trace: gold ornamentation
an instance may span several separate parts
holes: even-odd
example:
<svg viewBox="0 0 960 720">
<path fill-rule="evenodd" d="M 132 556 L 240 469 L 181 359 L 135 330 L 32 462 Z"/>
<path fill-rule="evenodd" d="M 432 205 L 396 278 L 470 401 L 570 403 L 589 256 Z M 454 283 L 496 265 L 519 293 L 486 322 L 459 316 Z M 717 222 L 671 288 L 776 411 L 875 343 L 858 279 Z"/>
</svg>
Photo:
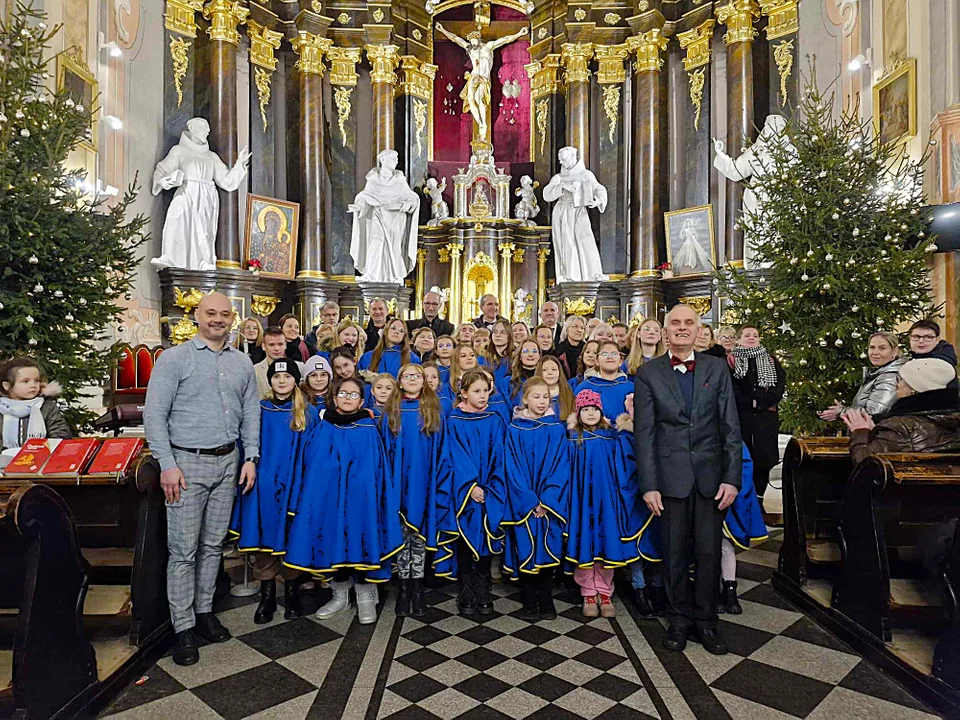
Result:
<svg viewBox="0 0 960 720">
<path fill-rule="evenodd" d="M 317 0 L 311 0 L 311 10 L 315 13 L 319 14 L 322 10 L 322 4 Z"/>
<path fill-rule="evenodd" d="M 237 26 L 245 24 L 250 11 L 237 0 L 211 0 L 203 9 L 203 17 L 212 23 L 207 31 L 210 39 L 227 42 L 239 46 L 240 37 Z"/>
<path fill-rule="evenodd" d="M 437 250 L 440 264 L 447 264 L 450 260 L 450 250 L 449 246 L 437 247 Z"/>
<path fill-rule="evenodd" d="M 396 84 L 397 80 L 395 71 L 399 63 L 399 47 L 392 45 L 367 45 L 365 48 L 372 67 L 370 75 L 372 83 L 381 83 Z"/>
<path fill-rule="evenodd" d="M 372 16 L 373 20 L 377 23 L 382 23 L 384 17 L 384 13 L 382 9 L 378 7 L 372 12 Z"/>
<path fill-rule="evenodd" d="M 593 315 L 596 305 L 596 298 L 588 302 L 584 296 L 581 296 L 573 300 L 567 299 L 564 300 L 564 311 L 565 315 L 577 315 L 583 317 Z"/>
<path fill-rule="evenodd" d="M 620 109 L 620 98 L 621 100 L 620 86 L 615 84 L 610 84 L 603 87 L 602 99 L 604 112 L 608 121 L 608 137 L 611 144 L 615 143 L 615 136 L 618 117 Z"/>
<path fill-rule="evenodd" d="M 422 156 L 424 152 L 423 143 L 423 139 L 426 134 L 427 116 L 428 103 L 422 100 L 415 99 L 413 102 L 413 110 L 416 132 L 416 139 L 418 155 Z"/>
<path fill-rule="evenodd" d="M 781 107 L 786 107 L 788 99 L 788 91 L 787 84 L 792 71 L 794 60 L 793 56 L 794 44 L 794 40 L 790 39 L 781 42 L 773 47 L 775 60 L 780 80 Z"/>
<path fill-rule="evenodd" d="M 183 292 L 180 288 L 175 286 L 174 289 L 175 300 L 174 305 L 184 310 L 188 314 L 194 310 L 199 305 L 205 294 L 195 288 L 190 288 L 187 292 Z"/>
<path fill-rule="evenodd" d="M 766 31 L 768 41 L 787 35 L 798 32 L 799 28 L 798 7 L 798 0 L 760 0 L 761 10 L 769 18 Z"/>
<path fill-rule="evenodd" d="M 349 118 L 352 109 L 351 98 L 353 90 L 352 86 L 334 86 L 334 98 L 337 109 L 338 117 L 338 127 L 341 135 L 342 147 L 347 147 L 348 140 L 347 135 L 346 123 Z"/>
<path fill-rule="evenodd" d="M 712 298 L 708 294 L 707 296 L 694 296 L 680 297 L 678 299 L 681 304 L 685 304 L 692 308 L 697 314 L 702 316 L 708 314 L 712 308 Z"/>
<path fill-rule="evenodd" d="M 195 13 L 203 9 L 202 0 L 167 0 L 165 7 L 164 23 L 167 30 L 191 38 L 195 38 L 197 29 Z"/>
<path fill-rule="evenodd" d="M 603 19 L 605 23 L 612 26 L 618 24 L 622 19 L 620 15 L 612 12 L 608 12 L 608 13 L 604 15 Z"/>
<path fill-rule="evenodd" d="M 579 82 L 589 82 L 590 74 L 589 63 L 593 56 L 594 50 L 592 43 L 564 43 L 562 47 L 561 59 L 565 70 L 565 79 L 566 83 Z"/>
<path fill-rule="evenodd" d="M 563 87 L 561 73 L 560 54 L 549 54 L 539 61 L 526 65 L 525 69 L 531 81 L 531 99 L 536 100 L 548 94 L 555 94 L 561 92 Z"/>
<path fill-rule="evenodd" d="M 624 59 L 630 54 L 626 44 L 612 45 L 613 46 L 597 45 L 595 49 L 598 62 L 597 80 L 601 84 L 615 83 L 622 84 L 626 78 L 626 72 L 624 66 Z"/>
<path fill-rule="evenodd" d="M 427 101 L 431 98 L 433 83 L 438 67 L 429 63 L 419 61 L 415 56 L 405 55 L 400 58 L 399 81 L 398 91 L 400 95 L 411 95 Z"/>
<path fill-rule="evenodd" d="M 488 197 L 483 185 L 478 185 L 473 195 L 473 199 L 470 204 L 468 210 L 469 216 L 477 220 L 482 220 L 490 217 L 490 212 L 491 208 Z"/>
<path fill-rule="evenodd" d="M 274 51 L 279 48 L 283 37 L 282 33 L 272 30 L 251 20 L 248 24 L 248 36 L 250 40 L 250 63 L 271 71 L 275 70 L 277 62 Z"/>
<path fill-rule="evenodd" d="M 169 329 L 169 336 L 172 344 L 179 345 L 192 339 L 197 334 L 198 329 L 194 322 L 185 316 L 178 319 L 178 323 Z"/>
<path fill-rule="evenodd" d="M 415 40 L 420 41 L 423 39 L 423 35 L 421 31 L 419 29 L 415 28 L 414 28 L 411 33 L 412 36 Z"/>
<path fill-rule="evenodd" d="M 537 250 L 538 260 L 540 262 L 545 262 L 549 256 L 551 252 L 549 248 L 540 248 Z"/>
<path fill-rule="evenodd" d="M 263 317 L 269 317 L 275 310 L 281 299 L 273 296 L 256 295 L 252 295 L 251 302 L 251 309 L 254 314 Z"/>
<path fill-rule="evenodd" d="M 549 105 L 548 100 L 544 99 L 539 101 L 537 105 L 536 116 L 537 127 L 540 134 L 540 150 L 541 156 L 545 151 L 545 145 L 547 138 L 548 127 Z"/>
<path fill-rule="evenodd" d="M 695 130 L 699 130 L 699 121 L 701 116 L 703 93 L 705 81 L 705 66 L 688 73 L 690 85 L 689 90 L 690 99 L 695 108 L 694 126 Z"/>
<path fill-rule="evenodd" d="M 723 37 L 724 44 L 730 45 L 742 42 L 751 42 L 758 33 L 753 26 L 754 21 L 761 15 L 757 0 L 731 0 L 728 4 L 715 9 L 716 18 L 727 27 L 727 31 Z"/>
<path fill-rule="evenodd" d="M 661 68 L 664 61 L 661 55 L 668 45 L 668 41 L 659 28 L 655 28 L 649 31 L 627 39 L 628 48 L 637 54 L 634 66 L 636 74 L 646 72 L 658 72 Z"/>
<path fill-rule="evenodd" d="M 169 46 L 172 62 L 174 84 L 178 99 L 177 104 L 178 109 L 181 105 L 183 100 L 183 89 L 182 84 L 187 72 L 189 63 L 188 49 L 192 46 L 190 42 L 179 37 L 175 37 L 171 39 Z"/>
<path fill-rule="evenodd" d="M 648 0 L 640 0 L 638 4 L 638 11 L 642 13 L 649 9 L 649 4 Z"/>
<path fill-rule="evenodd" d="M 356 72 L 356 65 L 361 59 L 362 52 L 360 48 L 352 48 L 330 47 L 325 54 L 330 62 L 330 81 L 332 85 L 357 86 L 358 76 Z"/>
<path fill-rule="evenodd" d="M 512 258 L 513 253 L 516 248 L 515 243 L 503 243 L 498 245 L 498 247 L 502 259 Z"/>
<path fill-rule="evenodd" d="M 332 40 L 318 37 L 317 35 L 303 31 L 299 31 L 298 36 L 291 41 L 291 45 L 299 57 L 295 66 L 302 74 L 315 74 L 322 77 L 325 70 L 323 59 L 332 46 Z"/>
<path fill-rule="evenodd" d="M 216 262 L 216 267 L 223 269 L 241 269 L 241 265 L 238 261 L 230 260 L 219 260 L 219 258 Z"/>
<path fill-rule="evenodd" d="M 337 17 L 337 22 L 342 25 L 347 25 L 350 21 L 350 16 L 345 12 L 341 12 Z"/>
<path fill-rule="evenodd" d="M 257 89 L 259 109 L 262 121 L 263 132 L 266 133 L 268 128 L 268 123 L 266 111 L 266 107 L 269 103 L 271 95 L 271 89 L 272 73 L 258 66 L 255 70 L 255 84 Z"/>
<path fill-rule="evenodd" d="M 526 250 L 520 246 L 513 251 L 512 261 L 515 263 L 523 263 L 525 259 L 525 254 Z"/>
<path fill-rule="evenodd" d="M 542 40 L 548 35 L 548 31 L 546 26 L 541 26 L 538 31 L 537 36 L 538 40 Z"/>
<path fill-rule="evenodd" d="M 550 252 L 549 247 L 541 247 L 537 249 L 538 267 L 537 302 L 539 307 L 542 307 L 546 301 L 546 286 L 547 282 L 546 273 L 546 262 Z"/>
<path fill-rule="evenodd" d="M 686 49 L 686 55 L 683 60 L 685 70 L 690 71 L 710 63 L 711 59 L 711 44 L 716 20 L 708 19 L 695 28 L 677 35 L 681 49 Z"/>
<path fill-rule="evenodd" d="M 393 298 L 386 302 L 389 316 L 395 316 L 397 311 L 397 302 L 396 298 Z M 364 298 L 364 310 L 365 314 L 369 316 L 370 308 L 370 301 Z"/>
<path fill-rule="evenodd" d="M 581 22 L 586 19 L 587 13 L 583 8 L 579 7 L 575 10 L 574 15 L 575 19 L 579 22 Z"/>
</svg>

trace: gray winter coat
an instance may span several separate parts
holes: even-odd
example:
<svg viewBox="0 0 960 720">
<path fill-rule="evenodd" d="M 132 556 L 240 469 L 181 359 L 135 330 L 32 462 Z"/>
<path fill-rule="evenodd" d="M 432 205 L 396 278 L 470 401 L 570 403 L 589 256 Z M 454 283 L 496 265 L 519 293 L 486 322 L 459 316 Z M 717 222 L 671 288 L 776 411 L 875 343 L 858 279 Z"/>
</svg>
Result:
<svg viewBox="0 0 960 720">
<path fill-rule="evenodd" d="M 857 409 L 862 410 L 872 416 L 887 412 L 897 400 L 896 390 L 900 369 L 910 358 L 900 357 L 882 366 L 878 367 L 865 368 L 863 382 L 852 402 L 846 409 Z"/>
<path fill-rule="evenodd" d="M 72 438 L 72 432 L 53 397 L 46 397 L 41 407 L 41 412 L 46 428 L 46 438 Z M 21 419 L 19 425 L 19 441 L 21 445 L 27 440 L 27 433 L 29 422 L 29 416 Z"/>
</svg>

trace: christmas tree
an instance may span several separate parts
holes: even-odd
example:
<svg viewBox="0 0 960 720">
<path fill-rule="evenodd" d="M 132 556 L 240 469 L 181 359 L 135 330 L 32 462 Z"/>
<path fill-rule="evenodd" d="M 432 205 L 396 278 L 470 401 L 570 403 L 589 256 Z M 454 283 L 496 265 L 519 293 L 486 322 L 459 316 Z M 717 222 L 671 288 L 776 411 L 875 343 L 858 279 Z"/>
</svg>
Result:
<svg viewBox="0 0 960 720">
<path fill-rule="evenodd" d="M 861 382 L 868 336 L 875 331 L 895 331 L 902 323 L 930 315 L 927 260 L 936 247 L 925 231 L 922 162 L 911 161 L 900 144 L 880 142 L 868 123 L 861 122 L 854 107 L 834 117 L 834 97 L 818 89 L 813 65 L 787 135 L 765 139 L 770 152 L 762 171 L 751 178 L 758 205 L 739 219 L 745 241 L 755 246 L 755 262 L 763 266 L 762 276 L 727 267 L 714 280 L 729 299 L 728 320 L 759 325 L 765 347 L 779 358 L 787 374 L 787 394 L 780 408 L 781 428 L 801 435 L 832 433 L 838 428 L 820 420 L 816 413 L 837 401 L 850 402 Z"/>
<path fill-rule="evenodd" d="M 98 336 L 119 313 L 116 300 L 127 292 L 139 262 L 135 249 L 144 239 L 145 218 L 139 216 L 126 222 L 127 211 L 136 196 L 133 186 L 108 210 L 81 170 L 67 170 L 68 154 L 89 135 L 96 108 L 83 106 L 64 91 L 51 91 L 51 59 L 45 49 L 59 28 L 47 29 L 43 14 L 19 4 L 0 25 L 0 218 L 0 360 L 26 354 L 36 358 L 48 378 L 61 382 L 68 420 L 79 430 L 91 415 L 79 403 L 84 388 L 104 383 L 115 351 L 98 343 Z"/>
</svg>

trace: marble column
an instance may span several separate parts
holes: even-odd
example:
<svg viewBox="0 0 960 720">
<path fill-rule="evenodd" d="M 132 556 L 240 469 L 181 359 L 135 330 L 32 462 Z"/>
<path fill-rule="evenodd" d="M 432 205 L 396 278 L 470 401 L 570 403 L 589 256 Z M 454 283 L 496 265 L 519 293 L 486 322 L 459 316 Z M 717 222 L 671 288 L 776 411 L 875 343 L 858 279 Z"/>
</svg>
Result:
<svg viewBox="0 0 960 720">
<path fill-rule="evenodd" d="M 798 35 L 799 31 L 798 0 L 760 0 L 761 12 L 769 18 L 766 29 L 771 75 L 769 85 L 769 105 L 771 113 L 781 114 L 789 118 L 797 106 L 799 87 L 799 44 Z M 772 75 L 775 67 L 776 75 Z"/>
<path fill-rule="evenodd" d="M 461 256 L 465 246 L 460 243 L 449 243 L 447 247 L 450 263 L 450 288 L 448 318 L 456 327 L 462 322 L 462 299 L 463 291 L 461 273 Z"/>
<path fill-rule="evenodd" d="M 352 219 L 346 207 L 353 202 L 356 195 L 357 135 L 356 88 L 358 83 L 357 64 L 361 59 L 361 48 L 331 47 L 327 53 L 330 64 L 330 81 L 334 108 L 336 112 L 335 119 L 331 118 L 331 130 L 329 142 L 330 156 L 330 189 L 332 214 L 328 251 L 330 272 L 334 276 L 354 276 L 355 269 L 349 253 L 352 227 Z"/>
<path fill-rule="evenodd" d="M 547 260 L 551 252 L 550 247 L 540 247 L 537 251 L 538 274 L 537 291 L 537 305 L 538 309 L 543 306 L 546 301 L 547 270 Z"/>
<path fill-rule="evenodd" d="M 668 181 L 658 171 L 662 140 L 660 105 L 665 99 L 660 74 L 663 63 L 662 53 L 669 43 L 659 28 L 628 38 L 628 48 L 635 53 L 633 87 L 633 117 L 632 182 L 630 224 L 631 231 L 630 248 L 631 277 L 653 277 L 659 264 L 659 250 L 663 236 L 663 218 L 661 204 L 662 184 Z"/>
<path fill-rule="evenodd" d="M 759 6 L 756 0 L 732 0 L 728 4 L 715 8 L 716 18 L 728 28 L 722 39 L 726 45 L 727 81 L 727 127 L 726 152 L 733 157 L 737 157 L 752 137 L 755 125 L 754 109 L 753 62 L 752 54 L 753 41 L 757 34 L 753 24 L 760 14 Z M 743 268 L 743 232 L 737 227 L 742 208 L 743 183 L 726 179 L 725 235 L 724 240 L 724 261 L 735 267 Z"/>
<path fill-rule="evenodd" d="M 299 140 L 301 168 L 301 220 L 298 274 L 297 278 L 325 278 L 325 249 L 324 144 L 323 91 L 324 57 L 332 45 L 332 41 L 301 30 L 292 42 L 293 50 L 300 56 L 297 65 L 300 76 L 300 135 Z"/>
<path fill-rule="evenodd" d="M 245 22 L 250 11 L 236 0 L 212 0 L 203 7 L 203 16 L 211 23 L 207 31 L 210 38 L 211 57 L 210 72 L 210 127 L 209 146 L 228 167 L 232 167 L 238 156 L 237 75 L 237 50 L 240 39 L 237 27 Z M 239 199 L 237 192 L 228 192 L 218 189 L 220 201 L 216 246 L 217 268 L 240 269 Z"/>
<path fill-rule="evenodd" d="M 559 54 L 548 54 L 541 59 L 525 66 L 526 71 L 531 81 L 531 98 L 533 117 L 533 125 L 531 135 L 533 144 L 534 178 L 544 185 L 559 170 L 558 151 L 563 146 L 566 135 L 565 101 Z M 550 223 L 552 203 L 540 203 L 540 214 L 536 219 L 538 223 L 546 225 Z"/>
<path fill-rule="evenodd" d="M 713 159 L 710 129 L 712 85 L 710 68 L 712 39 L 716 20 L 708 19 L 692 29 L 678 35 L 680 47 L 686 51 L 683 63 L 687 81 L 682 106 L 684 110 L 676 120 L 681 132 L 679 141 L 682 145 L 683 157 L 683 191 L 681 201 L 673 204 L 674 208 L 707 205 L 710 201 L 710 177 L 712 166 L 705 158 Z"/>
<path fill-rule="evenodd" d="M 589 143 L 590 137 L 590 72 L 589 65 L 595 49 L 591 43 L 567 43 L 562 45 L 561 61 L 564 68 L 564 78 L 566 85 L 566 143 L 579 149 L 581 160 L 590 165 Z"/>
<path fill-rule="evenodd" d="M 498 249 L 500 254 L 499 293 L 499 301 L 502 312 L 506 317 L 511 317 L 510 309 L 512 306 L 513 289 L 512 266 L 513 253 L 516 249 L 516 244 L 509 242 L 505 242 L 498 245 Z"/>
<path fill-rule="evenodd" d="M 372 68 L 370 73 L 372 86 L 373 104 L 372 128 L 373 132 L 373 155 L 371 167 L 375 166 L 376 156 L 385 149 L 393 149 L 395 141 L 394 110 L 395 87 L 397 80 L 395 72 L 399 62 L 399 47 L 392 45 L 367 45 L 365 49 Z"/>
<path fill-rule="evenodd" d="M 595 55 L 598 61 L 597 81 L 602 115 L 599 119 L 598 138 L 598 148 L 593 152 L 596 159 L 594 170 L 600 183 L 607 188 L 608 200 L 606 211 L 599 216 L 599 243 L 603 269 L 606 274 L 623 275 L 629 271 L 627 244 L 628 210 L 628 182 L 629 160 L 624 150 L 628 128 L 625 109 L 627 95 L 625 86 L 626 76 L 624 61 L 629 53 L 626 44 L 595 47 Z"/>
<path fill-rule="evenodd" d="M 395 104 L 396 116 L 401 124 L 395 130 L 395 147 L 400 157 L 400 167 L 404 172 L 411 187 L 417 189 L 422 188 L 426 180 L 429 155 L 432 147 L 432 89 L 438 66 L 418 60 L 414 55 L 404 55 L 400 59 L 399 79 Z M 423 225 L 430 217 L 429 202 L 422 202 L 420 220 Z"/>
<path fill-rule="evenodd" d="M 250 19 L 248 23 L 248 35 L 250 42 L 250 62 L 253 72 L 250 88 L 250 148 L 254 159 L 250 168 L 250 191 L 256 194 L 276 196 L 276 179 L 278 170 L 275 153 L 276 112 L 271 102 L 277 64 L 276 51 L 280 46 L 283 35 Z"/>
<path fill-rule="evenodd" d="M 166 0 L 164 20 L 164 42 L 167 48 L 164 61 L 164 132 L 163 151 L 164 155 L 179 139 L 180 135 L 186 128 L 186 122 L 194 116 L 194 69 L 196 62 L 195 40 L 197 35 L 196 12 L 202 11 L 202 0 Z"/>
</svg>

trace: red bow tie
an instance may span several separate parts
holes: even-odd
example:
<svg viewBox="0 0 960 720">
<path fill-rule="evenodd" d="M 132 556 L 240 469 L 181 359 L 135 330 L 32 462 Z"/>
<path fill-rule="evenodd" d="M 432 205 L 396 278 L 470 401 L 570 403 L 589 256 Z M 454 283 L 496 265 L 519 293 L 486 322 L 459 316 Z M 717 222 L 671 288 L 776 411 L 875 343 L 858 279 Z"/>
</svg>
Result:
<svg viewBox="0 0 960 720">
<path fill-rule="evenodd" d="M 675 356 L 671 355 L 670 359 L 670 363 L 672 368 L 676 368 L 677 366 L 684 365 L 686 368 L 686 370 L 692 372 L 695 367 L 696 361 L 693 359 L 685 361 L 681 360 Z"/>
</svg>

